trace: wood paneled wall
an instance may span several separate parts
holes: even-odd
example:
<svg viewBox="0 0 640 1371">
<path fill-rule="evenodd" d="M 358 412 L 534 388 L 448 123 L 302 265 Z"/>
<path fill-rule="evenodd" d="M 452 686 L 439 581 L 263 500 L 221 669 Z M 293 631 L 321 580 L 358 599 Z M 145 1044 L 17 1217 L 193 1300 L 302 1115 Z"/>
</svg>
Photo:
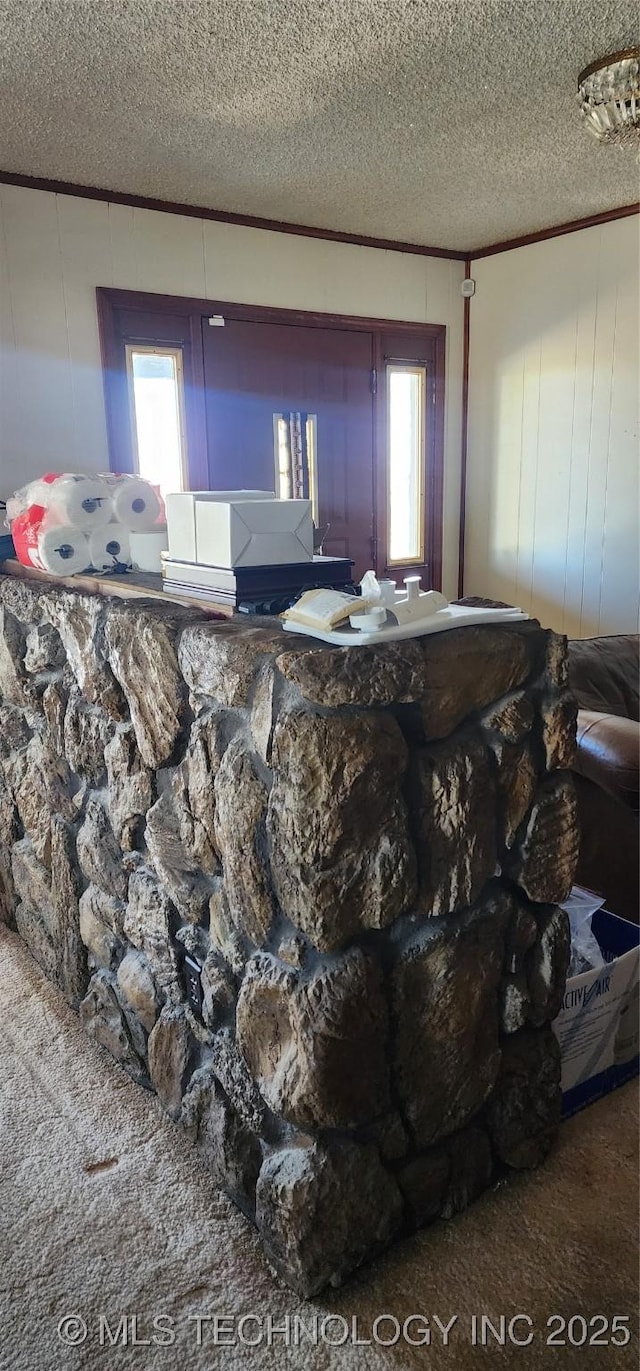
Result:
<svg viewBox="0 0 640 1371">
<path fill-rule="evenodd" d="M 465 592 L 508 600 L 539 616 L 544 623 L 575 637 L 638 631 L 639 321 L 639 220 L 633 216 L 471 263 L 477 288 L 470 307 L 470 366 L 465 565 Z"/>
<path fill-rule="evenodd" d="M 104 469 L 108 462 L 95 296 L 97 285 L 304 309 L 447 325 L 444 524 L 444 587 L 453 596 L 457 582 L 460 479 L 463 302 L 460 293 L 465 263 L 294 236 L 0 184 L 0 497 L 47 469 Z"/>
</svg>

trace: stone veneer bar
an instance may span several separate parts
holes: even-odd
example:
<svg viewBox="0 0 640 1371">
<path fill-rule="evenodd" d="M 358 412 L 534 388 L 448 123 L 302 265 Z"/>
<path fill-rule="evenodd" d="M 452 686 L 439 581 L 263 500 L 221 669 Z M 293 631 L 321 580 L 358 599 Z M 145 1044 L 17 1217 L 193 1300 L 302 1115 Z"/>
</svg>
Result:
<svg viewBox="0 0 640 1371">
<path fill-rule="evenodd" d="M 567 689 L 565 640 L 533 622 L 468 628 L 388 646 L 339 649 L 286 635 L 275 620 L 211 621 L 197 611 L 156 600 L 126 601 L 11 576 L 0 577 L 0 913 L 80 1015 L 86 1030 L 188 1130 L 215 1179 L 257 1225 L 269 1262 L 303 1296 L 335 1283 L 406 1231 L 460 1211 L 501 1173 L 538 1164 L 553 1143 L 560 1116 L 559 1053 L 550 1023 L 561 1002 L 569 954 L 567 917 L 557 906 L 571 888 L 578 840 L 571 783 L 576 710 Z"/>
</svg>

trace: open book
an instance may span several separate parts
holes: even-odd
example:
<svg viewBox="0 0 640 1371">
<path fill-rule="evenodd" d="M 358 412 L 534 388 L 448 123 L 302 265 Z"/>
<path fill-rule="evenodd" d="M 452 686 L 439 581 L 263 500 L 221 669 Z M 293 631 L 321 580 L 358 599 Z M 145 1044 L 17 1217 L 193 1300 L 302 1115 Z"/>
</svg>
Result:
<svg viewBox="0 0 640 1371">
<path fill-rule="evenodd" d="M 293 606 L 284 612 L 282 619 L 292 626 L 299 624 L 326 632 L 347 621 L 350 615 L 368 609 L 373 602 L 363 597 L 329 589 L 318 588 L 305 592 Z"/>
</svg>

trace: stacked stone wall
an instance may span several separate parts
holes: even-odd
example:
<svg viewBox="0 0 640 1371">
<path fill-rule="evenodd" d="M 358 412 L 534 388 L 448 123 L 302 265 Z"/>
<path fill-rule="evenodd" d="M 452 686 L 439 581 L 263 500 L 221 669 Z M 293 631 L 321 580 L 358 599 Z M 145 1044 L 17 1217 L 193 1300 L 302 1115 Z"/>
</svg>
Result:
<svg viewBox="0 0 640 1371">
<path fill-rule="evenodd" d="M 340 1281 L 361 1262 L 413 1227 L 456 1214 L 507 1169 L 536 1166 L 553 1143 L 560 1112 L 558 1048 L 550 1024 L 561 1002 L 569 954 L 568 919 L 558 906 L 571 887 L 579 840 L 571 781 L 576 712 L 567 687 L 565 641 L 533 622 L 477 627 L 382 647 L 335 649 L 284 634 L 277 620 L 214 621 L 170 603 L 109 598 L 12 577 L 0 577 L 0 914 L 79 1013 L 86 1030 L 188 1131 L 216 1180 L 257 1225 L 272 1267 L 303 1295 Z"/>
</svg>

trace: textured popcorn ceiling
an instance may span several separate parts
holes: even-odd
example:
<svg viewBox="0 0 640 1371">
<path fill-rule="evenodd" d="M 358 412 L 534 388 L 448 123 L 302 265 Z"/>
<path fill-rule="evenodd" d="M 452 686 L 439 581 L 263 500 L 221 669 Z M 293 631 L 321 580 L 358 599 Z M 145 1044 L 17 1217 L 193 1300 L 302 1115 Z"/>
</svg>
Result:
<svg viewBox="0 0 640 1371">
<path fill-rule="evenodd" d="M 582 127 L 574 97 L 577 74 L 589 61 L 638 40 L 638 12 L 634 0 L 0 0 L 0 169 L 345 231 L 467 249 L 628 203 L 638 197 L 639 173 L 633 153 L 597 146 Z"/>
</svg>

